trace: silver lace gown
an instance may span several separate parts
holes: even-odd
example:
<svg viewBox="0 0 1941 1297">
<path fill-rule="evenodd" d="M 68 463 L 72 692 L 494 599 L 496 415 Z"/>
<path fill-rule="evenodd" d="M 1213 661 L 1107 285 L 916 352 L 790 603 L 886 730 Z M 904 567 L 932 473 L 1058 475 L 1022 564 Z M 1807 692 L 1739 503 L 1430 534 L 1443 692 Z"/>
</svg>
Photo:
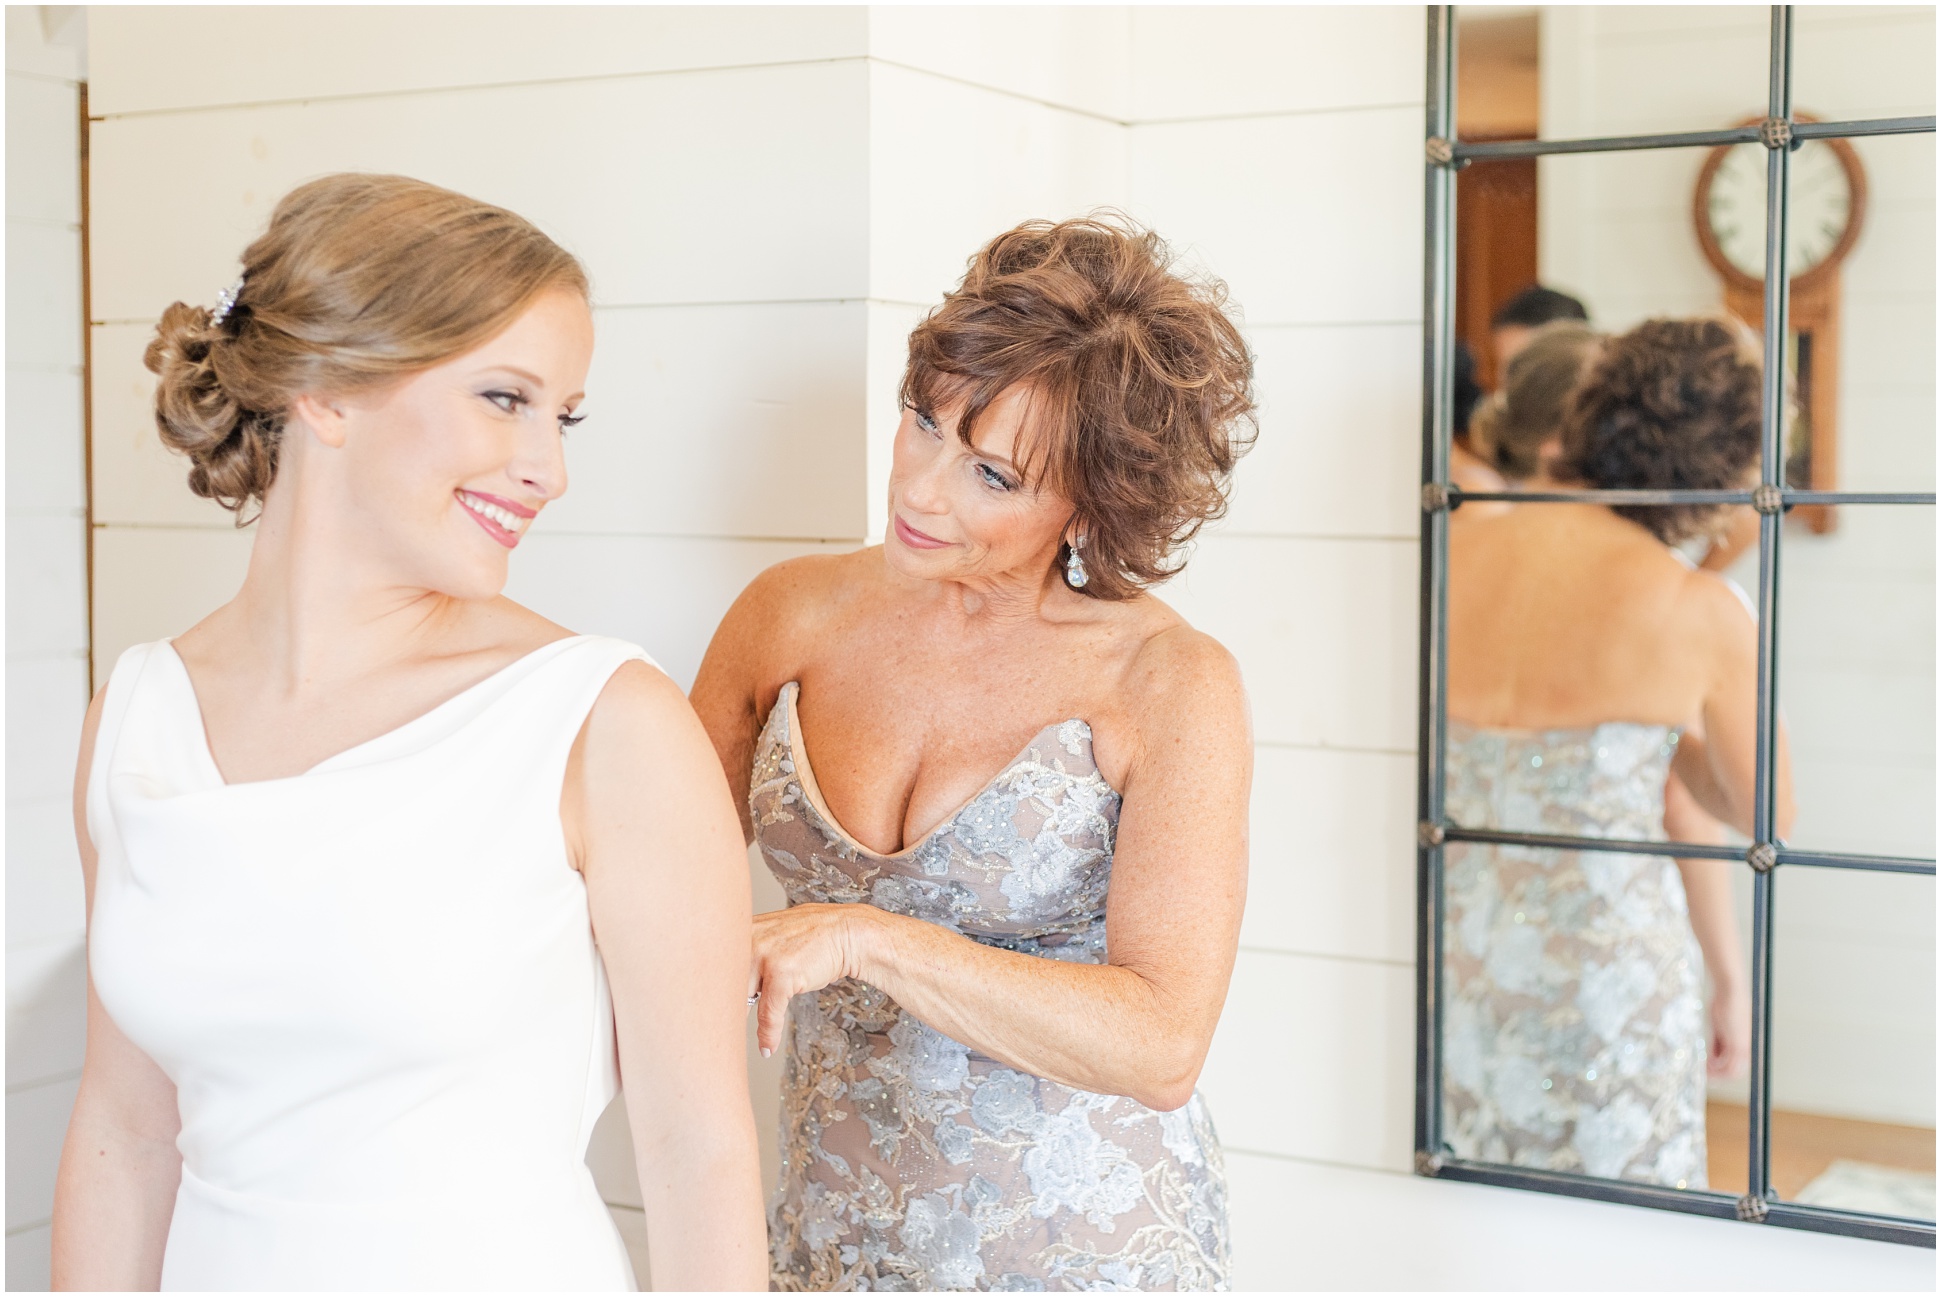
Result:
<svg viewBox="0 0 1941 1297">
<path fill-rule="evenodd" d="M 1225 1177 L 1218 1139 L 1199 1095 L 1178 1111 L 1160 1113 L 1125 1097 L 1089 1093 L 1012 1069 L 927 1027 L 868 984 L 847 980 L 795 998 L 789 1009 L 781 1114 L 782 1174 L 769 1214 L 774 1285 L 781 1290 L 1200 1290 L 1225 1288 L 1229 1274 Z M 859 846 L 832 820 L 798 748 L 797 684 L 785 685 L 757 745 L 750 796 L 756 841 L 791 902 L 863 903 L 933 922 L 987 944 L 1054 960 L 1105 962 L 1105 912 L 1120 799 L 1093 764 L 1090 728 L 1078 719 L 1048 727 L 968 804 L 909 849 L 886 857 Z"/>
<path fill-rule="evenodd" d="M 1701 962 L 1677 865 L 1668 857 L 1453 843 L 1446 851 L 1444 1140 L 1463 1158 L 1689 1188 L 1706 1187 L 1704 1111 L 1707 1031 L 1701 995 Z M 1447 813 L 1459 825 L 1581 836 L 1663 839 L 1663 790 L 1679 733 L 1666 727 L 1626 723 L 1540 732 L 1490 731 L 1452 721 L 1449 728 Z"/>
</svg>

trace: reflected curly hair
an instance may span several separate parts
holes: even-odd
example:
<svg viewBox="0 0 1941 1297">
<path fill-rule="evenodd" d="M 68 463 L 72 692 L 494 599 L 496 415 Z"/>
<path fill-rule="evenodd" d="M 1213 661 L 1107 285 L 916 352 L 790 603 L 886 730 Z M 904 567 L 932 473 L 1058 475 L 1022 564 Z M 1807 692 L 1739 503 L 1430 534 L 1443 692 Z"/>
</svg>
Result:
<svg viewBox="0 0 1941 1297">
<path fill-rule="evenodd" d="M 1607 342 L 1566 406 L 1558 475 L 1598 489 L 1745 489 L 1760 455 L 1762 366 L 1754 336 L 1744 325 L 1722 319 L 1650 320 Z M 1669 544 L 1706 532 L 1721 512 L 1721 505 L 1613 506 L 1613 510 Z"/>
<path fill-rule="evenodd" d="M 975 255 L 960 286 L 912 333 L 900 396 L 905 405 L 929 413 L 958 406 L 957 435 L 970 446 L 979 416 L 1006 390 L 1023 383 L 1031 392 L 1030 412 L 1017 459 L 1027 481 L 1071 501 L 1089 579 L 1081 593 L 1108 600 L 1126 600 L 1182 568 L 1180 547 L 1226 509 L 1233 467 L 1256 437 L 1251 356 L 1227 309 L 1225 284 L 1175 272 L 1172 253 L 1157 235 L 1112 212 L 1061 222 L 1029 221 L 999 236 Z"/>
</svg>

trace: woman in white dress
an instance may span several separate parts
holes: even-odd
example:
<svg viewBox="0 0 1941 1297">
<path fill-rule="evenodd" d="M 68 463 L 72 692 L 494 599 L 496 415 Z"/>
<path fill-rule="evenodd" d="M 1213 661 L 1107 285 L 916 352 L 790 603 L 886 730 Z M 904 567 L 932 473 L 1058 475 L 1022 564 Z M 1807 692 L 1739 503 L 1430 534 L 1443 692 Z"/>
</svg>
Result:
<svg viewBox="0 0 1941 1297">
<path fill-rule="evenodd" d="M 88 887 L 90 974 L 87 1057 L 59 1177 L 53 1230 L 55 1286 L 81 1289 L 630 1288 L 627 1255 L 582 1161 L 591 1127 L 624 1079 L 658 1286 L 749 1288 L 765 1276 L 757 1153 L 743 1064 L 749 897 L 735 814 L 705 735 L 675 685 L 629 643 L 574 635 L 500 596 L 510 555 L 538 512 L 567 487 L 561 440 L 580 400 L 593 343 L 585 277 L 576 260 L 515 214 L 403 177 L 334 175 L 286 196 L 216 310 L 172 305 L 148 353 L 163 440 L 189 457 L 192 490 L 260 517 L 246 579 L 235 599 L 177 638 L 128 650 L 88 712 L 77 778 L 76 817 Z"/>
</svg>

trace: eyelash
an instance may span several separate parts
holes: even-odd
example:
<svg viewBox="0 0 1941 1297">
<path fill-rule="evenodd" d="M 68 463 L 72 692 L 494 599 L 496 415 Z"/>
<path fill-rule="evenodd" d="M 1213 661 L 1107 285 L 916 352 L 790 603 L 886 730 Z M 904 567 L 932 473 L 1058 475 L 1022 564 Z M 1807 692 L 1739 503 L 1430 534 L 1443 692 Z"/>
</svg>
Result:
<svg viewBox="0 0 1941 1297">
<path fill-rule="evenodd" d="M 1015 484 L 997 470 L 986 464 L 978 464 L 976 468 L 984 483 L 993 489 L 1009 493 L 1016 489 Z M 914 418 L 919 428 L 933 435 L 938 435 L 940 431 L 933 417 L 924 411 L 911 407 Z"/>
<path fill-rule="evenodd" d="M 1007 492 L 1014 490 L 1014 485 L 1003 475 L 989 465 L 980 464 L 977 467 L 986 484 L 996 489 Z"/>
<path fill-rule="evenodd" d="M 494 390 L 481 394 L 504 413 L 516 413 L 518 408 L 529 404 L 528 399 L 520 393 L 503 390 Z M 557 421 L 562 430 L 573 428 L 584 422 L 586 415 L 560 415 Z"/>
</svg>

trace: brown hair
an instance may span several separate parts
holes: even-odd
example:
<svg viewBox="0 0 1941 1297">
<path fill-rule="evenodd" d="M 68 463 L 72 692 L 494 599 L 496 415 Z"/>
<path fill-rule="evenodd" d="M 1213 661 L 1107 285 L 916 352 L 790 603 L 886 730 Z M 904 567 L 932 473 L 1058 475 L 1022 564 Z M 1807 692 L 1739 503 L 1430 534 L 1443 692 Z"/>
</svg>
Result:
<svg viewBox="0 0 1941 1297">
<path fill-rule="evenodd" d="M 1743 325 L 1716 319 L 1650 320 L 1609 341 L 1570 401 L 1564 424 L 1560 475 L 1598 489 L 1743 489 L 1760 453 L 1762 366 L 1751 333 Z M 1641 525 L 1670 544 L 1707 531 L 1720 511 L 1720 505 L 1671 505 L 1667 506 L 1615 506 L 1613 511 Z"/>
<path fill-rule="evenodd" d="M 1470 437 L 1472 447 L 1509 479 L 1524 480 L 1537 474 L 1542 444 L 1558 434 L 1568 401 L 1596 350 L 1599 336 L 1585 324 L 1561 321 L 1541 326 L 1509 363 L 1502 387 L 1483 403 L 1472 418 Z"/>
<path fill-rule="evenodd" d="M 587 279 L 579 262 L 526 220 L 508 211 L 405 176 L 343 173 L 297 187 L 276 206 L 267 230 L 244 251 L 241 285 L 224 319 L 207 308 L 176 302 L 165 310 L 143 360 L 158 377 L 155 412 L 162 441 L 190 458 L 190 489 L 238 513 L 265 496 L 276 475 L 281 436 L 292 399 L 305 392 L 351 393 L 372 390 L 462 354 L 501 332 L 547 289 L 589 294 Z"/>
<path fill-rule="evenodd" d="M 1252 358 L 1226 310 L 1226 288 L 1216 280 L 1187 278 L 1173 270 L 1171 253 L 1158 236 L 1115 214 L 1059 222 L 1029 221 L 999 236 L 975 255 L 960 286 L 912 333 L 900 398 L 926 413 L 962 401 L 957 435 L 971 445 L 976 419 L 1001 393 L 1020 383 L 1030 387 L 1032 416 L 1019 466 L 1031 483 L 1044 485 L 1071 501 L 1086 544 L 1081 554 L 1090 577 L 1082 593 L 1106 599 L 1126 599 L 1179 570 L 1178 550 L 1205 522 L 1224 514 L 1233 466 L 1253 441 Z"/>
</svg>

